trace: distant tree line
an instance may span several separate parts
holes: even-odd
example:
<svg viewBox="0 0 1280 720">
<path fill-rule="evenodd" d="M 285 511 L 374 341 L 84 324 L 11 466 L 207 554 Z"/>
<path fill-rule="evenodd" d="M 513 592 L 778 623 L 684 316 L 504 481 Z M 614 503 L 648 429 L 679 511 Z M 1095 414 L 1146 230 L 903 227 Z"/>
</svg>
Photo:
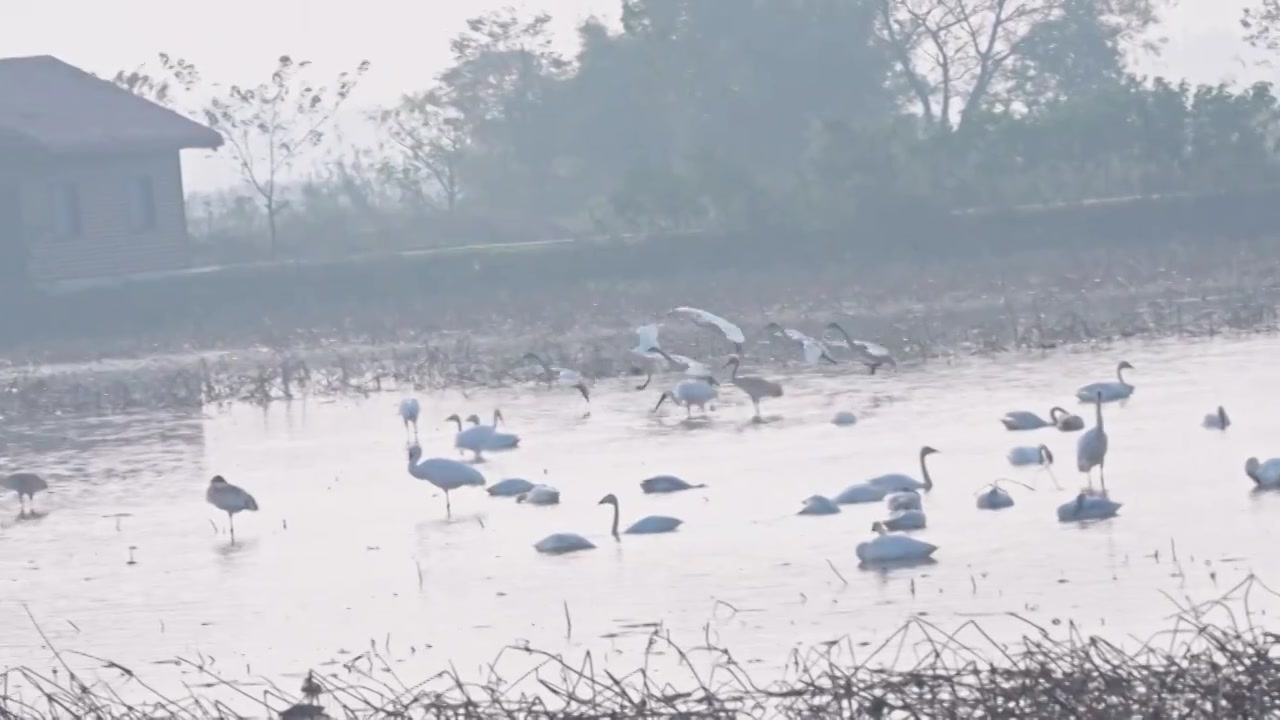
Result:
<svg viewBox="0 0 1280 720">
<path fill-rule="evenodd" d="M 1257 188 L 1280 181 L 1280 108 L 1272 84 L 1197 86 L 1180 80 L 1136 76 L 1125 57 L 1159 50 L 1149 38 L 1169 0 L 622 0 L 621 28 L 584 22 L 577 56 L 567 57 L 553 49 L 549 15 L 524 16 L 508 11 L 475 18 L 453 42 L 450 67 L 391 106 L 369 113 L 384 138 L 379 146 L 346 150 L 284 200 L 276 180 L 302 155 L 317 152 L 335 113 L 369 65 L 363 64 L 331 82 L 316 82 L 307 63 L 283 56 L 267 82 L 253 88 L 229 87 L 196 108 L 182 104 L 202 82 L 194 65 L 170 56 L 116 77 L 117 83 L 186 112 L 223 132 L 246 180 L 245 198 L 221 208 L 222 218 L 264 224 L 275 252 L 278 220 L 290 222 L 298 238 L 319 238 L 324 230 L 369 238 L 368 246 L 524 239 L 550 235 L 690 230 L 852 233 L 872 219 L 883 224 L 919 211 L 1077 201 L 1091 198 Z M 1280 51 L 1280 4 L 1258 0 L 1240 18 L 1243 38 L 1257 47 Z"/>
</svg>

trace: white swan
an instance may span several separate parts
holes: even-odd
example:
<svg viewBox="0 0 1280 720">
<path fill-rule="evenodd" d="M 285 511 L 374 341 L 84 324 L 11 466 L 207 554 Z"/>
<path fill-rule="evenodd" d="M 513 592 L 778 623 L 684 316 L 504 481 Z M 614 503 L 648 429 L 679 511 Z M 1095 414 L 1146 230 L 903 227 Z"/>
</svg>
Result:
<svg viewBox="0 0 1280 720">
<path fill-rule="evenodd" d="M 707 380 L 684 380 L 677 384 L 673 390 L 663 392 L 658 401 L 651 412 L 655 412 L 660 408 L 664 401 L 669 399 L 675 404 L 685 406 L 688 417 L 692 418 L 692 409 L 695 405 L 706 414 L 706 405 L 718 397 L 717 382 L 712 378 Z"/>
<path fill-rule="evenodd" d="M 238 486 L 230 484 L 221 475 L 216 475 L 212 479 L 206 491 L 206 501 L 228 514 L 229 521 L 231 542 L 235 543 L 234 526 L 234 514 L 243 511 L 258 511 L 259 507 L 252 495 Z"/>
<path fill-rule="evenodd" d="M 1124 380 L 1123 371 L 1127 369 L 1132 370 L 1133 366 L 1127 361 L 1121 361 L 1116 369 L 1117 381 L 1096 382 L 1080 387 L 1076 392 L 1076 397 L 1083 402 L 1092 402 L 1100 394 L 1103 402 L 1114 401 L 1130 397 L 1135 388 Z"/>
<path fill-rule="evenodd" d="M 408 435 L 410 423 L 413 427 L 413 435 L 416 439 L 418 435 L 418 421 L 420 410 L 419 400 L 411 397 L 402 399 L 399 405 L 399 413 L 405 426 Z"/>
<path fill-rule="evenodd" d="M 721 317 L 707 311 L 693 307 L 681 306 L 669 311 L 668 315 L 680 316 L 690 320 L 696 326 L 717 331 L 727 340 L 733 344 L 737 353 L 742 353 L 745 340 L 745 335 L 739 326 Z"/>
<path fill-rule="evenodd" d="M 557 533 L 544 538 L 534 545 L 535 550 L 540 553 L 549 554 L 561 554 L 595 548 L 596 546 L 588 540 L 579 535 L 571 533 Z"/>
<path fill-rule="evenodd" d="M 1051 418 L 1059 431 L 1066 432 L 1072 432 L 1084 429 L 1084 420 L 1079 416 L 1071 413 L 1063 408 L 1054 406 L 1050 412 Z"/>
<path fill-rule="evenodd" d="M 897 492 L 887 496 L 886 501 L 887 507 L 890 512 L 896 512 L 910 510 L 918 510 L 922 509 L 922 499 L 920 493 L 914 490 Z"/>
<path fill-rule="evenodd" d="M 560 492 L 555 488 L 549 485 L 539 484 L 516 496 L 516 503 L 526 503 L 532 505 L 550 505 L 559 504 L 560 500 Z"/>
<path fill-rule="evenodd" d="M 675 531 L 684 522 L 679 519 L 666 516 L 654 516 L 650 515 L 638 520 L 625 530 L 623 534 L 655 534 Z M 601 499 L 598 504 L 605 504 L 612 505 L 614 510 L 611 534 L 617 539 L 619 535 L 619 524 L 620 514 L 617 497 L 609 493 Z"/>
<path fill-rule="evenodd" d="M 1098 392 L 1095 399 L 1096 407 L 1095 426 L 1086 431 L 1079 439 L 1077 445 L 1077 460 L 1078 470 L 1088 474 L 1089 487 L 1092 487 L 1092 470 L 1095 466 L 1099 468 L 1102 490 L 1104 494 L 1106 490 L 1104 469 L 1105 463 L 1105 458 L 1108 448 L 1108 439 L 1104 427 L 1102 408 L 1103 399 L 1102 393 Z"/>
<path fill-rule="evenodd" d="M 813 495 L 803 501 L 803 507 L 798 513 L 799 515 L 822 516 L 840 513 L 840 509 L 838 504 L 832 500 L 824 496 L 818 495 Z"/>
<path fill-rule="evenodd" d="M 1011 483 L 1019 485 L 1030 490 L 1035 490 L 1024 483 L 1006 479 L 998 479 L 977 494 L 976 505 L 978 509 L 987 510 L 997 510 L 1012 507 L 1015 503 L 1011 495 L 1000 486 L 1006 483 Z"/>
<path fill-rule="evenodd" d="M 536 486 L 533 483 L 525 479 L 519 478 L 509 478 L 500 481 L 486 488 L 486 492 L 493 497 L 515 497 L 528 492 Z"/>
<path fill-rule="evenodd" d="M 1223 407 L 1218 405 L 1217 412 L 1206 414 L 1202 422 L 1202 426 L 1208 429 L 1214 429 L 1225 430 L 1230 426 L 1231 422 Z"/>
<path fill-rule="evenodd" d="M 805 364 L 811 366 L 815 366 L 823 362 L 835 365 L 837 361 L 831 357 L 825 343 L 802 332 L 791 328 L 785 328 L 775 322 L 770 322 L 764 329 L 766 333 L 773 335 L 779 335 L 800 345 Z"/>
<path fill-rule="evenodd" d="M 886 529 L 892 531 L 904 531 L 925 529 L 927 520 L 923 510 L 916 509 L 894 512 L 887 520 L 882 521 Z"/>
<path fill-rule="evenodd" d="M 915 490 L 927 492 L 933 488 L 933 482 L 927 467 L 926 460 L 927 456 L 940 452 L 930 446 L 923 446 L 919 453 L 919 460 L 922 473 L 923 481 L 918 481 L 903 473 L 895 473 L 878 476 L 867 480 L 866 484 L 883 489 L 887 492 L 897 492 L 911 490 Z"/>
<path fill-rule="evenodd" d="M 888 349 L 874 342 L 861 340 L 853 340 L 838 323 L 832 322 L 825 325 L 824 334 L 836 331 L 843 339 L 843 344 L 855 354 L 857 360 L 869 369 L 870 374 L 874 374 L 879 367 L 886 365 L 896 367 L 896 361 Z"/>
<path fill-rule="evenodd" d="M 13 491 L 18 495 L 20 504 L 20 517 L 26 517 L 28 513 L 34 514 L 34 497 L 37 492 L 45 491 L 48 487 L 47 482 L 36 474 L 23 472 L 8 475 L 0 480 L 0 487 Z"/>
<path fill-rule="evenodd" d="M 1273 489 L 1280 488 L 1280 458 L 1272 458 L 1260 463 L 1257 457 L 1249 457 L 1245 465 L 1245 473 L 1252 480 L 1258 489 Z"/>
<path fill-rule="evenodd" d="M 446 458 L 436 458 L 422 459 L 422 448 L 415 444 L 410 447 L 408 453 L 408 472 L 414 478 L 425 480 L 443 491 L 446 499 L 447 516 L 451 517 L 450 491 L 469 486 L 484 487 L 486 483 L 485 479 L 479 471 L 467 464 Z"/>
<path fill-rule="evenodd" d="M 1054 461 L 1054 457 L 1050 449 L 1046 445 L 1042 444 L 1038 446 L 1021 446 L 1012 448 L 1007 454 L 1007 458 L 1011 465 L 1017 466 L 1036 465 L 1051 465 Z"/>
<path fill-rule="evenodd" d="M 454 444 L 457 449 L 473 452 L 473 462 L 484 462 L 483 452 L 488 451 L 494 452 L 513 449 L 518 446 L 519 440 L 516 436 L 514 444 L 510 443 L 505 439 L 500 442 L 495 442 L 494 438 L 496 431 L 494 426 L 479 424 L 478 418 L 472 414 L 468 419 L 478 423 L 471 427 L 463 429 L 462 419 L 456 414 L 451 414 L 445 421 L 450 422 L 455 422 L 457 429 Z"/>
<path fill-rule="evenodd" d="M 670 493 L 693 489 L 707 488 L 707 484 L 691 484 L 678 477 L 669 475 L 659 475 L 642 480 L 640 484 L 643 492 L 647 494 Z"/>
<path fill-rule="evenodd" d="M 857 423 L 857 417 L 852 411 L 839 411 L 833 416 L 831 423 L 837 426 L 851 426 Z"/>
<path fill-rule="evenodd" d="M 1034 412 L 1026 411 L 1009 411 L 1001 418 L 1001 422 L 1009 431 L 1021 431 L 1037 429 L 1050 426 L 1054 424 L 1052 421 L 1043 419 Z"/>
<path fill-rule="evenodd" d="M 761 421 L 759 401 L 766 398 L 777 398 L 783 396 L 783 389 L 779 384 L 759 376 L 739 376 L 740 358 L 736 355 L 732 355 L 724 367 L 732 367 L 730 383 L 745 392 L 753 402 L 754 412 L 753 421 Z"/>
<path fill-rule="evenodd" d="M 514 449 L 519 446 L 520 438 L 517 434 L 501 432 L 497 429 L 500 423 L 505 422 L 505 418 L 502 415 L 500 409 L 494 409 L 492 423 L 489 427 L 491 431 L 485 443 L 485 449 L 494 451 Z M 476 427 L 483 427 L 479 418 L 476 414 L 468 415 L 467 421 Z"/>
<path fill-rule="evenodd" d="M 859 483 L 850 486 L 838 494 L 834 499 L 837 504 L 857 504 L 883 501 L 889 491 L 884 488 L 878 487 L 865 483 Z"/>
<path fill-rule="evenodd" d="M 576 370 L 550 366 L 544 359 L 535 353 L 529 351 L 521 359 L 531 359 L 538 363 L 543 369 L 543 377 L 546 382 L 550 383 L 554 382 L 560 386 L 574 389 L 578 391 L 587 403 L 590 403 L 590 396 L 586 379 Z"/>
<path fill-rule="evenodd" d="M 872 530 L 877 535 L 872 540 L 858 544 L 855 549 L 855 554 L 863 564 L 886 563 L 927 559 L 937 550 L 937 546 L 906 535 L 888 533 L 882 522 L 877 522 L 872 525 Z"/>
<path fill-rule="evenodd" d="M 1104 519 L 1114 517 L 1118 512 L 1122 504 L 1111 500 L 1103 493 L 1081 491 L 1075 499 L 1062 504 L 1057 509 L 1057 516 L 1060 522 Z"/>
</svg>

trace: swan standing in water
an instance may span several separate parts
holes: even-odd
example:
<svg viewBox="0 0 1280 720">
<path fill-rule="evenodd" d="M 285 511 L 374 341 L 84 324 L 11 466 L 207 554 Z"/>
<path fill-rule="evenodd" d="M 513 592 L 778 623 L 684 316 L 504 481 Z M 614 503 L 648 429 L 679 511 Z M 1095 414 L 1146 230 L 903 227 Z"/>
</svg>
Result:
<svg viewBox="0 0 1280 720">
<path fill-rule="evenodd" d="M 526 503 L 532 505 L 552 505 L 559 504 L 560 500 L 560 492 L 556 488 L 543 484 L 539 484 L 516 496 L 516 503 Z"/>
<path fill-rule="evenodd" d="M 231 542 L 235 544 L 234 523 L 234 514 L 245 510 L 252 511 L 258 511 L 259 507 L 252 495 L 238 486 L 230 484 L 221 475 L 216 475 L 212 479 L 206 491 L 206 501 L 228 514 Z"/>
<path fill-rule="evenodd" d="M 1280 458 L 1272 458 L 1260 463 L 1257 457 L 1249 457 L 1245 465 L 1245 473 L 1253 481 L 1258 489 L 1273 489 L 1280 488 Z"/>
<path fill-rule="evenodd" d="M 680 316 L 688 319 L 696 326 L 717 331 L 727 340 L 733 344 L 736 353 L 742 353 L 745 340 L 745 335 L 739 326 L 719 316 L 704 310 L 692 307 L 682 306 L 669 311 L 668 315 Z"/>
<path fill-rule="evenodd" d="M 1096 415 L 1095 426 L 1086 431 L 1078 440 L 1077 449 L 1077 460 L 1078 470 L 1088 474 L 1089 487 L 1092 488 L 1092 470 L 1095 466 L 1099 468 L 1100 479 L 1103 496 L 1106 492 L 1104 467 L 1105 458 L 1108 448 L 1108 439 L 1104 427 L 1102 408 L 1103 399 L 1102 393 L 1098 392 L 1095 399 L 1096 407 Z"/>
<path fill-rule="evenodd" d="M 1058 430 L 1065 432 L 1072 432 L 1084 429 L 1084 421 L 1080 416 L 1075 415 L 1060 407 L 1055 407 L 1050 410 L 1050 416 Z"/>
<path fill-rule="evenodd" d="M 712 378 L 705 381 L 701 380 L 684 380 L 677 384 L 673 390 L 663 392 L 658 401 L 651 412 L 656 412 L 666 400 L 670 399 L 673 403 L 686 407 L 688 418 L 692 418 L 692 407 L 697 406 L 705 415 L 706 411 L 706 405 L 718 397 L 717 382 Z"/>
<path fill-rule="evenodd" d="M 822 516 L 840 513 L 839 504 L 824 496 L 818 495 L 813 495 L 803 501 L 803 506 L 797 515 L 816 516 Z"/>
<path fill-rule="evenodd" d="M 695 489 L 706 488 L 707 484 L 690 484 L 682 479 L 671 475 L 659 475 L 642 480 L 640 484 L 644 494 L 669 493 Z"/>
<path fill-rule="evenodd" d="M 666 516 L 647 516 L 634 523 L 625 530 L 623 534 L 656 534 L 674 531 L 684 522 L 679 519 Z M 601 499 L 598 504 L 606 504 L 614 506 L 613 520 L 611 533 L 615 539 L 619 539 L 619 524 L 620 514 L 617 497 L 609 493 Z"/>
<path fill-rule="evenodd" d="M 19 496 L 20 510 L 19 517 L 26 517 L 28 513 L 35 514 L 34 505 L 34 497 L 37 492 L 45 491 L 48 487 L 47 482 L 34 473 L 24 473 L 13 473 L 0 480 L 0 487 L 13 491 Z"/>
<path fill-rule="evenodd" d="M 1101 396 L 1103 402 L 1109 402 L 1124 399 L 1131 396 L 1135 388 L 1124 380 L 1123 371 L 1135 369 L 1128 361 L 1121 361 L 1116 369 L 1117 381 L 1096 382 L 1080 387 L 1076 392 L 1076 397 L 1082 402 L 1090 402 Z"/>
<path fill-rule="evenodd" d="M 874 375 L 878 368 L 885 365 L 896 367 L 896 361 L 888 349 L 883 346 L 873 342 L 860 340 L 853 340 L 838 323 L 832 322 L 825 325 L 824 332 L 835 331 L 842 336 L 845 344 L 857 357 L 856 359 L 869 369 L 870 374 Z"/>
<path fill-rule="evenodd" d="M 824 343 L 795 329 L 785 328 L 775 322 L 771 322 L 763 329 L 769 334 L 784 337 L 800 345 L 802 351 L 805 364 L 811 366 L 816 366 L 822 362 L 826 362 L 833 365 L 839 364 L 829 353 L 828 349 Z"/>
<path fill-rule="evenodd" d="M 753 404 L 754 410 L 753 421 L 758 422 L 762 420 L 760 413 L 760 401 L 765 398 L 777 398 L 783 396 L 783 389 L 779 384 L 759 376 L 739 376 L 740 358 L 736 355 L 732 355 L 724 367 L 732 367 L 730 383 L 742 390 L 749 396 Z"/>
<path fill-rule="evenodd" d="M 1213 413 L 1206 414 L 1202 422 L 1202 426 L 1208 429 L 1214 429 L 1225 430 L 1230 426 L 1231 422 L 1222 406 L 1218 406 L 1217 411 Z"/>
<path fill-rule="evenodd" d="M 1013 448 L 1009 451 L 1007 458 L 1011 465 L 1016 466 L 1039 465 L 1052 465 L 1054 457 L 1050 449 L 1046 445 L 1042 444 L 1038 446 L 1021 446 Z"/>
<path fill-rule="evenodd" d="M 576 370 L 550 366 L 545 360 L 535 353 L 528 351 L 521 359 L 531 359 L 538 363 L 543 369 L 543 378 L 549 383 L 553 382 L 561 386 L 576 389 L 589 405 L 590 397 L 588 388 L 585 378 Z"/>
<path fill-rule="evenodd" d="M 1081 491 L 1076 498 L 1061 505 L 1057 509 L 1057 516 L 1060 522 L 1107 519 L 1116 515 L 1122 504 L 1113 501 L 1104 494 L 1091 493 L 1087 491 Z"/>
<path fill-rule="evenodd" d="M 863 564 L 886 563 L 927 559 L 937 550 L 937 546 L 905 535 L 889 533 L 883 523 L 877 522 L 872 525 L 872 531 L 877 534 L 872 540 L 858 544 L 855 550 L 855 554 Z"/>
<path fill-rule="evenodd" d="M 886 492 L 899 492 L 911 490 L 929 492 L 934 486 L 927 466 L 926 459 L 929 455 L 940 452 L 929 446 L 923 446 L 919 453 L 919 460 L 923 481 L 918 481 L 903 473 L 895 473 L 878 476 L 870 479 L 865 484 L 882 489 Z"/>
<path fill-rule="evenodd" d="M 536 486 L 529 481 L 521 478 L 509 478 L 500 481 L 486 488 L 486 492 L 493 497 L 515 497 L 528 492 Z"/>
<path fill-rule="evenodd" d="M 408 436 L 410 423 L 412 424 L 414 440 L 418 438 L 418 421 L 420 409 L 419 401 L 415 398 L 403 398 L 399 405 L 399 414 L 401 416 Z"/>
<path fill-rule="evenodd" d="M 443 491 L 446 499 L 447 517 L 451 518 L 451 508 L 450 491 L 470 486 L 485 487 L 486 481 L 482 474 L 473 467 L 459 461 L 443 458 L 422 459 L 422 448 L 415 444 L 410 447 L 408 453 L 408 472 L 413 477 L 430 483 Z"/>
</svg>

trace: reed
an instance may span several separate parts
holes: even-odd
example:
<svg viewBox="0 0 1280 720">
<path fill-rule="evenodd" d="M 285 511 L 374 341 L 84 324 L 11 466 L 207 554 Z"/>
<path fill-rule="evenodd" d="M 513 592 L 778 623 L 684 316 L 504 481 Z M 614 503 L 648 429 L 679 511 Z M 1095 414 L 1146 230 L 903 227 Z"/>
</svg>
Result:
<svg viewBox="0 0 1280 720">
<path fill-rule="evenodd" d="M 758 682 L 729 649 L 707 643 L 684 649 L 657 631 L 650 635 L 644 665 L 624 675 L 599 667 L 589 653 L 579 662 L 526 646 L 508 647 L 490 666 L 485 678 L 469 679 L 452 670 L 406 684 L 375 649 L 350 659 L 328 674 L 307 673 L 300 695 L 269 683 L 245 687 L 219 677 L 210 666 L 187 660 L 178 661 L 209 681 L 180 698 L 160 696 L 134 670 L 100 659 L 106 680 L 82 681 L 58 655 L 63 673 L 47 674 L 27 668 L 8 669 L 0 686 L 0 718 L 47 719 L 224 718 L 267 715 L 284 718 L 687 718 L 691 717 L 848 718 L 1260 718 L 1280 714 L 1280 636 L 1250 622 L 1250 596 L 1259 591 L 1276 595 L 1252 575 L 1217 600 L 1198 605 L 1180 604 L 1167 630 L 1144 642 L 1125 645 L 1070 629 L 1061 637 L 1017 615 L 1028 630 L 1016 645 L 999 642 L 972 621 L 949 633 L 918 617 L 860 657 L 856 644 L 847 639 L 792 653 L 780 678 Z M 658 672 L 650 667 L 658 654 L 678 657 L 678 673 Z M 123 700 L 125 687 L 151 697 L 145 702 Z M 518 675 L 506 675 L 513 664 L 521 668 Z"/>
</svg>

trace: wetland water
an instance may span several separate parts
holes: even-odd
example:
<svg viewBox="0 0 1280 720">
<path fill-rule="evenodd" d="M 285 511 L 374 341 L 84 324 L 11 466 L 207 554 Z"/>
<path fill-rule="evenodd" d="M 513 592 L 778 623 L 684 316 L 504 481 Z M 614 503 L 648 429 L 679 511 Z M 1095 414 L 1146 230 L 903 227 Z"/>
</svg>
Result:
<svg viewBox="0 0 1280 720">
<path fill-rule="evenodd" d="M 556 652 L 593 651 L 598 661 L 625 671 L 641 665 L 648 632 L 658 623 L 683 645 L 713 641 L 764 667 L 782 667 L 788 650 L 842 637 L 877 643 L 916 613 L 947 629 L 973 618 L 1010 640 L 1028 630 L 1010 611 L 1046 626 L 1071 619 L 1086 633 L 1144 636 L 1166 628 L 1173 607 L 1163 594 L 1209 600 L 1251 571 L 1280 582 L 1280 559 L 1272 552 L 1280 494 L 1255 494 L 1242 469 L 1246 457 L 1280 455 L 1279 378 L 1274 371 L 1277 339 L 1119 345 L 1103 351 L 942 363 L 872 377 L 851 371 L 762 372 L 785 383 L 786 396 L 763 404 L 771 423 L 752 425 L 747 398 L 727 385 L 709 423 L 689 426 L 678 407 L 650 415 L 658 391 L 629 391 L 634 379 L 598 382 L 590 418 L 574 391 L 536 388 L 422 395 L 421 438 L 426 454 L 453 457 L 450 412 L 489 414 L 498 405 L 522 446 L 480 465 L 490 483 L 512 475 L 552 484 L 562 491 L 562 505 L 533 508 L 467 488 L 453 493 L 453 520 L 446 520 L 443 495 L 406 474 L 405 439 L 393 393 L 356 401 L 307 401 L 261 409 L 243 406 L 186 418 L 155 415 L 0 426 L 4 469 L 44 473 L 53 491 L 36 498 L 46 517 L 18 522 L 16 497 L 0 498 L 0 666 L 51 667 L 53 656 L 22 608 L 25 603 L 56 647 L 110 658 L 149 675 L 166 673 L 148 664 L 203 653 L 228 677 L 291 676 L 378 644 L 407 680 L 454 665 L 464 675 L 478 675 L 503 646 L 520 640 Z M 889 471 L 918 475 L 917 450 L 924 443 L 941 450 L 930 461 L 937 488 L 924 499 L 930 527 L 914 535 L 939 545 L 935 565 L 883 572 L 859 570 L 853 548 L 886 513 L 883 503 L 851 506 L 831 517 L 796 517 L 802 500 Z M 1006 411 L 1063 405 L 1092 421 L 1092 411 L 1073 400 L 1074 387 L 1111 378 L 1120 358 L 1133 362 L 1134 398 L 1107 406 L 1109 488 L 1124 507 L 1115 519 L 1086 526 L 1057 523 L 1054 511 L 1084 480 L 1074 469 L 1076 433 L 1006 431 L 997 420 Z M 237 516 L 237 545 L 229 545 L 225 516 L 204 502 L 205 484 L 217 472 L 254 493 L 262 510 Z M 608 538 L 611 510 L 596 503 L 607 492 L 620 497 L 623 525 L 645 514 L 668 514 L 687 522 L 673 535 Z M 1011 487 L 1017 506 L 999 513 L 975 510 L 974 492 L 998 476 L 1036 484 L 1037 492 Z M 1045 442 L 1056 454 L 1059 491 L 1043 470 L 1010 468 L 1004 456 L 1009 447 Z M 561 557 L 539 556 L 532 543 L 553 532 L 581 532 L 599 549 Z M 668 472 L 710 488 L 663 496 L 642 496 L 639 480 Z M 1201 417 L 1223 403 L 1235 424 L 1225 433 L 1202 429 Z M 828 419 L 840 408 L 858 412 L 857 426 L 838 429 Z M 566 605 L 574 631 L 566 641 Z"/>
</svg>

